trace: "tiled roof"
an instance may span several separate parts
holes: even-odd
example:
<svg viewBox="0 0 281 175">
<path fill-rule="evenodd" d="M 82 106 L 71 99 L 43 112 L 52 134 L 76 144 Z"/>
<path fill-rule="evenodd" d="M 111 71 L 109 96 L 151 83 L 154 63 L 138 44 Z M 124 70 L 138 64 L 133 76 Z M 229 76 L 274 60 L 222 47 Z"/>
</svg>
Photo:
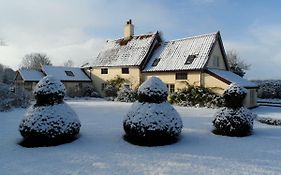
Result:
<svg viewBox="0 0 281 175">
<path fill-rule="evenodd" d="M 169 41 L 163 43 L 157 48 L 147 64 L 142 72 L 162 71 L 185 70 L 192 70 L 203 69 L 208 60 L 209 53 L 216 39 L 218 33 L 211 33 L 209 34 L 201 35 L 178 40 Z M 191 64 L 185 64 L 186 61 L 190 54 L 196 56 Z M 156 59 L 160 59 L 157 65 L 152 66 Z"/>
<path fill-rule="evenodd" d="M 93 65 L 94 67 L 111 66 L 139 66 L 143 61 L 148 53 L 151 46 L 157 34 L 158 33 L 154 33 L 150 34 L 134 36 L 129 40 L 124 40 L 123 38 L 115 40 L 109 41 L 108 40 L 103 50 L 99 53 L 98 57 L 94 60 Z"/>
<path fill-rule="evenodd" d="M 227 84 L 235 83 L 239 85 L 240 86 L 248 88 L 257 88 L 258 86 L 258 85 L 239 76 L 230 71 L 228 71 L 217 69 L 208 69 L 209 72 L 211 72 L 211 75 L 214 75 L 219 77 L 226 81 Z"/>
<path fill-rule="evenodd" d="M 37 70 L 33 70 L 22 68 L 23 69 L 19 69 L 18 71 L 21 76 L 22 77 L 24 81 L 33 81 L 37 82 L 41 80 L 45 75 L 41 72 Z"/>
<path fill-rule="evenodd" d="M 77 67 L 72 67 L 54 66 L 45 65 L 41 67 L 43 71 L 46 75 L 52 75 L 61 81 L 91 81 L 90 79 L 81 68 Z"/>
</svg>

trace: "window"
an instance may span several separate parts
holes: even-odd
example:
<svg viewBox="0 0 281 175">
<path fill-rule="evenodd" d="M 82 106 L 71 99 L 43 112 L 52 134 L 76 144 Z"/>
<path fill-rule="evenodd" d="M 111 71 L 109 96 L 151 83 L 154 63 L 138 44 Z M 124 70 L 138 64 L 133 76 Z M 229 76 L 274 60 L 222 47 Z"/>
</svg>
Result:
<svg viewBox="0 0 281 175">
<path fill-rule="evenodd" d="M 173 84 L 167 84 L 168 92 L 171 93 L 175 92 L 175 85 Z"/>
<path fill-rule="evenodd" d="M 187 73 L 185 72 L 179 72 L 181 73 L 176 73 L 176 80 L 187 80 Z"/>
<path fill-rule="evenodd" d="M 65 71 L 65 72 L 67 76 L 71 76 L 74 77 L 74 73 L 71 71 Z"/>
<path fill-rule="evenodd" d="M 156 58 L 152 64 L 153 67 L 157 66 L 161 58 L 157 58 L 157 60 Z"/>
<path fill-rule="evenodd" d="M 122 68 L 122 74 L 129 74 L 129 68 Z"/>
<path fill-rule="evenodd" d="M 101 90 L 104 91 L 107 85 L 107 83 L 102 83 L 101 86 Z"/>
<path fill-rule="evenodd" d="M 193 60 L 198 56 L 196 55 L 189 55 L 187 59 L 186 60 L 185 65 L 190 64 L 194 61 Z"/>
<path fill-rule="evenodd" d="M 101 68 L 101 74 L 108 74 L 108 68 Z"/>
</svg>

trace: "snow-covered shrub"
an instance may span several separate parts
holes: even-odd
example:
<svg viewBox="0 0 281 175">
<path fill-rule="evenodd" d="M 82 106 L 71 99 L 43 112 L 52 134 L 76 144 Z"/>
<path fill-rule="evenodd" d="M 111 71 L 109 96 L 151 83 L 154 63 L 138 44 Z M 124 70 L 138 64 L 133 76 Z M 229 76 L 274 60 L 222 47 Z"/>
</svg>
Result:
<svg viewBox="0 0 281 175">
<path fill-rule="evenodd" d="M 104 90 L 105 96 L 106 97 L 110 97 L 107 99 L 112 99 L 116 98 L 118 94 L 117 94 L 121 89 L 124 85 L 124 84 L 129 82 L 129 81 L 117 75 L 117 76 L 112 79 L 107 81 L 106 84 L 106 86 Z"/>
<path fill-rule="evenodd" d="M 47 146 L 60 144 L 72 141 L 78 135 L 81 125 L 79 120 L 76 114 L 63 100 L 65 93 L 65 88 L 62 83 L 51 76 L 46 76 L 35 86 L 34 92 L 36 103 L 30 107 L 25 114 L 19 126 L 19 130 L 24 139 L 21 145 L 31 147 L 38 146 Z"/>
<path fill-rule="evenodd" d="M 220 109 L 215 113 L 213 122 L 214 128 L 215 128 L 213 132 L 216 134 L 222 135 L 233 136 L 246 136 L 251 134 L 253 127 L 253 122 L 256 117 L 257 116 L 243 106 L 243 101 L 247 93 L 247 89 L 240 87 L 236 84 L 231 84 L 228 89 L 224 92 L 223 96 L 225 100 L 225 107 L 224 107 Z"/>
<path fill-rule="evenodd" d="M 123 87 L 119 92 L 118 90 L 117 96 L 115 100 L 117 101 L 126 102 L 135 102 L 137 99 L 137 92 L 131 89 L 132 88 Z"/>
<path fill-rule="evenodd" d="M 257 85 L 258 83 L 259 88 L 257 92 L 258 99 L 259 98 L 276 98 L 281 99 L 281 80 L 256 80 L 258 81 L 254 81 Z"/>
<path fill-rule="evenodd" d="M 243 106 L 243 101 L 247 94 L 247 90 L 245 88 L 241 87 L 236 84 L 231 84 L 231 86 L 223 92 L 223 97 L 225 101 L 225 106 L 231 108 L 238 108 Z"/>
<path fill-rule="evenodd" d="M 179 115 L 175 109 L 166 101 L 167 95 L 167 88 L 163 82 L 159 78 L 153 77 L 144 82 L 139 88 L 138 93 L 140 100 L 134 103 L 125 117 L 123 122 L 123 126 L 126 134 L 125 133 L 124 139 L 134 144 L 143 145 L 147 145 L 151 146 L 156 145 L 162 145 L 169 144 L 175 142 L 178 138 L 181 132 L 182 126 L 182 121 Z"/>
<path fill-rule="evenodd" d="M 7 111 L 13 108 L 15 108 L 20 107 L 25 108 L 30 105 L 30 102 L 28 94 L 23 90 L 19 92 L 18 91 L 16 95 L 13 91 L 12 93 L 11 90 L 10 86 L 6 84 L 0 83 L 0 112 Z"/>
<path fill-rule="evenodd" d="M 100 97 L 100 96 L 95 90 L 92 86 L 83 86 L 82 88 L 77 85 L 75 87 L 71 87 L 67 88 L 66 92 L 66 96 L 69 97 L 73 98 L 74 97 Z"/>
<path fill-rule="evenodd" d="M 181 89 L 179 91 L 172 93 L 169 97 L 169 99 L 170 103 L 174 103 L 181 106 L 192 106 L 209 107 L 213 108 L 215 107 L 219 107 L 223 106 L 223 103 L 224 101 L 222 97 L 214 93 L 210 90 L 207 88 L 190 85 L 188 85 L 188 87 Z"/>
<path fill-rule="evenodd" d="M 254 116 L 252 112 L 246 108 L 245 107 L 235 108 L 235 109 L 227 107 L 224 107 L 218 111 L 215 115 L 215 119 L 213 120 L 213 124 L 215 128 L 214 133 L 221 135 L 236 136 L 245 136 L 250 135 L 253 128 L 253 124 Z"/>
<path fill-rule="evenodd" d="M 115 87 L 111 85 L 107 85 L 104 90 L 105 96 L 108 97 L 116 97 L 117 96 L 117 92 L 119 90 Z"/>
<path fill-rule="evenodd" d="M 92 87 L 88 86 L 84 87 L 83 86 L 82 92 L 84 97 L 101 97 L 99 93 L 95 91 L 96 90 Z"/>
<path fill-rule="evenodd" d="M 267 118 L 263 117 L 258 117 L 257 120 L 258 121 L 261 123 L 268 124 L 268 125 L 272 125 L 281 126 L 281 120 L 279 119 L 277 119 L 266 117 Z"/>
</svg>

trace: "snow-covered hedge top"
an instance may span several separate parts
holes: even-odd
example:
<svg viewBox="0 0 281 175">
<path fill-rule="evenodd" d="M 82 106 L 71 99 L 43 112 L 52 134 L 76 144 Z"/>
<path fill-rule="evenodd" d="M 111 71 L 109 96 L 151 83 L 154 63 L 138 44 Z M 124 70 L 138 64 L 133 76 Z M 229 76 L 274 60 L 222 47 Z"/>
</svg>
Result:
<svg viewBox="0 0 281 175">
<path fill-rule="evenodd" d="M 242 87 L 235 83 L 234 83 L 230 84 L 230 85 L 226 91 L 225 89 L 224 96 L 227 95 L 231 96 L 232 95 L 242 95 L 242 96 L 247 94 L 247 89 L 246 89 L 243 87 Z"/>
<path fill-rule="evenodd" d="M 167 94 L 168 92 L 168 90 L 165 84 L 157 77 L 152 77 L 147 80 L 139 87 L 138 92 L 139 93 L 146 94 L 144 95 L 150 96 L 157 95 L 162 96 Z"/>
<path fill-rule="evenodd" d="M 52 76 L 45 76 L 44 78 L 40 80 L 38 84 L 36 86 L 34 90 L 34 94 L 36 95 L 38 94 L 42 95 L 57 94 L 59 96 L 64 96 L 65 94 L 65 87 L 62 82 L 61 82 Z"/>
</svg>

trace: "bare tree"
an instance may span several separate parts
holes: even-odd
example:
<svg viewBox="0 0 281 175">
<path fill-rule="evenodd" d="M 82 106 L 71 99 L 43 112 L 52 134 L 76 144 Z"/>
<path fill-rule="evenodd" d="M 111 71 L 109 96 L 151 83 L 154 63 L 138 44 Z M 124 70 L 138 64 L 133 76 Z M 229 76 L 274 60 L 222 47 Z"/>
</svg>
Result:
<svg viewBox="0 0 281 175">
<path fill-rule="evenodd" d="M 14 70 L 8 67 L 1 64 L 0 65 L 0 82 L 7 84 L 12 84 L 14 82 L 15 74 L 16 74 Z"/>
<path fill-rule="evenodd" d="M 4 71 L 3 82 L 4 83 L 8 84 L 12 84 L 14 81 L 16 74 L 16 73 L 13 69 L 6 67 Z"/>
<path fill-rule="evenodd" d="M 73 61 L 69 59 L 70 60 L 68 60 L 62 64 L 66 67 L 73 67 L 74 66 L 74 62 Z"/>
<path fill-rule="evenodd" d="M 51 61 L 50 60 L 49 56 L 45 55 L 47 54 L 41 53 L 30 53 L 32 54 L 28 54 L 23 57 L 21 64 L 21 68 L 25 68 L 39 70 L 41 69 L 41 65 L 52 65 Z"/>
<path fill-rule="evenodd" d="M 250 64 L 245 63 L 243 60 L 241 60 L 239 56 L 235 50 L 230 50 L 228 51 L 227 52 L 227 57 L 230 68 L 230 71 L 242 77 L 245 75 L 247 69 L 248 71 L 250 67 Z"/>
</svg>

